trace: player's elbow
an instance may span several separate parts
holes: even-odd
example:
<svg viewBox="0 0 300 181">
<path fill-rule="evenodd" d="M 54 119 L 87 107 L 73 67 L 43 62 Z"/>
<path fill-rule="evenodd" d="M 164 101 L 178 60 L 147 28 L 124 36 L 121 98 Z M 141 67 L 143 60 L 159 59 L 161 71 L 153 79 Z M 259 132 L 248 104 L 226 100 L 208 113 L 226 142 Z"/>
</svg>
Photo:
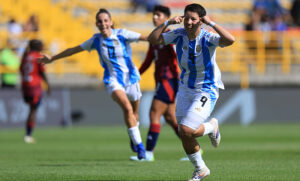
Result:
<svg viewBox="0 0 300 181">
<path fill-rule="evenodd" d="M 228 46 L 233 44 L 235 42 L 235 38 L 233 36 L 228 39 L 228 43 L 229 45 Z"/>
<path fill-rule="evenodd" d="M 160 37 L 150 36 L 149 35 L 148 40 L 150 44 L 155 44 L 153 45 L 158 44 L 162 44 L 162 38 Z"/>
<path fill-rule="evenodd" d="M 225 44 L 226 42 L 226 46 L 230 46 L 231 45 L 235 42 L 235 38 L 232 36 L 231 36 L 227 38 Z"/>
<path fill-rule="evenodd" d="M 221 42 L 221 46 L 224 47 L 232 45 L 235 41 L 235 38 L 234 37 L 231 37 L 227 38 L 222 41 Z"/>
</svg>

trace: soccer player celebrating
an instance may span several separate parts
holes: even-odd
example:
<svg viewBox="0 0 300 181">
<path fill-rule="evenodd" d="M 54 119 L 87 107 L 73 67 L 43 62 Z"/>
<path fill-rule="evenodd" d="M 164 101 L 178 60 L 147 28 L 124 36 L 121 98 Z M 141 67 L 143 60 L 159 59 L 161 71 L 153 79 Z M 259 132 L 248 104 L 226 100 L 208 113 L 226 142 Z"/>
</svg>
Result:
<svg viewBox="0 0 300 181">
<path fill-rule="evenodd" d="M 104 74 L 103 81 L 107 90 L 115 102 L 122 108 L 126 125 L 128 128 L 128 133 L 131 140 L 137 149 L 137 155 L 138 159 L 145 159 L 145 151 L 138 126 L 138 115 L 139 101 L 142 94 L 139 85 L 140 75 L 138 70 L 132 62 L 130 43 L 141 40 L 146 41 L 148 37 L 142 36 L 138 33 L 126 30 L 127 29 L 113 29 L 113 24 L 110 13 L 105 9 L 100 9 L 96 15 L 96 25 L 100 32 L 101 33 L 94 34 L 91 38 L 80 45 L 65 50 L 51 58 L 44 56 L 39 62 L 49 63 L 62 58 L 67 57 L 85 50 L 91 51 L 92 50 L 97 50 L 100 59 L 100 63 L 104 69 Z"/>
<path fill-rule="evenodd" d="M 215 59 L 217 46 L 223 47 L 228 46 L 234 43 L 235 38 L 225 29 L 211 20 L 206 14 L 206 10 L 199 4 L 190 4 L 185 7 L 184 16 L 178 16 L 166 21 L 152 31 L 148 38 L 151 44 L 161 44 L 166 45 L 171 43 L 176 44 L 176 50 L 178 62 L 181 71 L 179 87 L 176 105 L 176 116 L 179 123 L 179 132 L 183 147 L 187 155 L 194 166 L 195 170 L 190 181 L 198 181 L 208 176 L 210 172 L 202 158 L 199 145 L 196 138 L 201 136 L 208 135 L 211 140 L 213 146 L 217 147 L 220 143 L 221 137 L 219 130 L 218 121 L 214 118 L 207 122 L 205 121 L 210 115 L 219 96 L 218 91 L 219 88 L 224 89 L 224 86 L 221 80 L 221 74 Z M 164 32 L 169 25 L 175 24 L 179 24 L 184 21 L 184 28 L 179 28 L 168 32 Z M 217 33 L 210 32 L 200 27 L 204 24 L 211 26 Z"/>
<path fill-rule="evenodd" d="M 27 143 L 34 143 L 35 141 L 32 135 L 33 129 L 35 124 L 36 114 L 41 101 L 42 93 L 42 88 L 41 84 L 42 80 L 46 83 L 48 90 L 48 94 L 50 94 L 50 89 L 45 72 L 44 66 L 38 62 L 38 58 L 42 57 L 41 51 L 43 50 L 43 44 L 40 40 L 34 39 L 29 41 L 28 47 L 23 56 L 20 68 L 22 79 L 22 87 L 23 97 L 25 101 L 30 107 L 30 111 L 27 119 L 26 126 L 26 135 L 23 140 Z"/>
</svg>

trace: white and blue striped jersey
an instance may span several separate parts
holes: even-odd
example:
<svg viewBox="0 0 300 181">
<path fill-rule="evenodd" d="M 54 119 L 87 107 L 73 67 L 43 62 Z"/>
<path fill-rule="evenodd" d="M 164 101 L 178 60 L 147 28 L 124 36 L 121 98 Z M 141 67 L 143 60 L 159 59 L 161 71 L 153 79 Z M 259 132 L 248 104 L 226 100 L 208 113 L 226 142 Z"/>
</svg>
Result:
<svg viewBox="0 0 300 181">
<path fill-rule="evenodd" d="M 123 87 L 134 84 L 140 80 L 140 75 L 138 70 L 132 61 L 132 53 L 130 43 L 139 40 L 140 34 L 135 32 L 130 31 L 123 29 L 112 29 L 112 33 L 110 37 L 105 38 L 100 34 L 102 33 L 94 34 L 92 38 L 91 38 L 80 45 L 84 50 L 90 51 L 94 49 L 98 52 L 100 63 L 104 69 L 103 81 L 106 85 L 110 85 L 112 83 L 117 83 L 123 86 Z"/>
<path fill-rule="evenodd" d="M 176 49 L 178 64 L 181 70 L 180 80 L 181 84 L 191 89 L 202 90 L 207 91 L 211 90 L 215 88 L 219 88 L 224 89 L 224 86 L 221 80 L 221 73 L 219 69 L 215 59 L 216 55 L 216 49 L 219 43 L 220 36 L 212 32 L 208 32 L 208 31 L 202 28 L 200 34 L 193 40 L 189 40 L 186 30 L 183 28 L 179 28 L 172 31 L 167 32 L 162 34 L 165 44 L 176 44 Z"/>
</svg>

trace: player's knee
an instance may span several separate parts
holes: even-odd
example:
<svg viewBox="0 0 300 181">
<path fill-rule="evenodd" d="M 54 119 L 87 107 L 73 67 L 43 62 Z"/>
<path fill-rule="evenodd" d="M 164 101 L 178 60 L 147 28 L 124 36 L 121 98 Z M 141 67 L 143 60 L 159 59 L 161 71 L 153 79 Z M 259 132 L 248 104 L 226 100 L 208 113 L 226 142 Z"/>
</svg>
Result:
<svg viewBox="0 0 300 181">
<path fill-rule="evenodd" d="M 150 116 L 155 116 L 157 113 L 154 109 L 150 109 L 150 113 L 149 111 Z"/>
<path fill-rule="evenodd" d="M 167 112 L 168 113 L 164 114 L 164 117 L 166 121 L 170 124 L 171 124 L 176 121 L 176 120 L 175 116 Z"/>
<path fill-rule="evenodd" d="M 138 119 L 139 121 L 139 117 L 138 113 L 134 113 L 134 115 L 137 121 Z"/>
<path fill-rule="evenodd" d="M 158 110 L 152 106 L 150 109 L 150 115 L 157 115 L 158 114 Z"/>
<path fill-rule="evenodd" d="M 199 135 L 198 135 L 196 130 L 193 130 L 193 132 L 191 134 L 192 137 L 195 138 L 199 137 Z"/>
<path fill-rule="evenodd" d="M 153 121 L 156 122 L 160 122 L 160 119 L 161 115 L 156 111 L 151 109 L 150 112 L 150 118 L 152 123 Z"/>
<path fill-rule="evenodd" d="M 183 125 L 180 125 L 179 128 L 179 134 L 182 139 L 187 139 L 194 138 L 194 134 L 195 130 L 193 130 L 193 129 Z"/>
</svg>

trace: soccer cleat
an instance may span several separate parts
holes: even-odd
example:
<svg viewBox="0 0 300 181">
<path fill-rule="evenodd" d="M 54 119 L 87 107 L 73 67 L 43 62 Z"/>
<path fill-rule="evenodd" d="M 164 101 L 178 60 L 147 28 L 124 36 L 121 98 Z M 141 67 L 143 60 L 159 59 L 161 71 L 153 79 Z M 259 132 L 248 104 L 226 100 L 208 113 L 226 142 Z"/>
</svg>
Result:
<svg viewBox="0 0 300 181">
<path fill-rule="evenodd" d="M 219 129 L 218 120 L 214 118 L 213 117 L 210 121 L 210 123 L 214 125 L 214 131 L 212 133 L 208 134 L 209 137 L 213 146 L 216 147 L 218 147 L 220 143 L 221 139 L 221 135 Z"/>
<path fill-rule="evenodd" d="M 137 152 L 138 150 L 138 146 L 133 144 L 132 140 L 130 138 L 130 146 L 133 152 Z"/>
<path fill-rule="evenodd" d="M 149 162 L 153 162 L 155 159 L 152 151 L 151 153 L 148 151 L 146 151 L 146 157 L 143 159 L 139 160 L 137 156 L 132 156 L 131 155 L 130 160 L 135 161 L 140 161 Z"/>
<path fill-rule="evenodd" d="M 139 160 L 144 159 L 146 158 L 145 149 L 143 143 L 139 143 L 141 144 L 137 145 L 138 149 L 137 150 L 137 157 Z"/>
<path fill-rule="evenodd" d="M 154 155 L 152 151 L 146 151 L 146 156 L 145 161 L 152 162 L 155 160 L 154 157 Z"/>
<path fill-rule="evenodd" d="M 35 143 L 35 139 L 33 137 L 29 136 L 25 136 L 24 139 L 25 143 L 29 143 L 30 144 Z"/>
<path fill-rule="evenodd" d="M 129 160 L 130 159 L 132 161 L 143 161 L 145 160 L 140 160 L 136 157 L 138 156 L 130 156 Z"/>
<path fill-rule="evenodd" d="M 195 170 L 193 174 L 191 179 L 188 181 L 200 181 L 204 179 L 205 178 L 210 175 L 210 170 L 206 167 L 205 167 L 200 170 Z"/>
</svg>

